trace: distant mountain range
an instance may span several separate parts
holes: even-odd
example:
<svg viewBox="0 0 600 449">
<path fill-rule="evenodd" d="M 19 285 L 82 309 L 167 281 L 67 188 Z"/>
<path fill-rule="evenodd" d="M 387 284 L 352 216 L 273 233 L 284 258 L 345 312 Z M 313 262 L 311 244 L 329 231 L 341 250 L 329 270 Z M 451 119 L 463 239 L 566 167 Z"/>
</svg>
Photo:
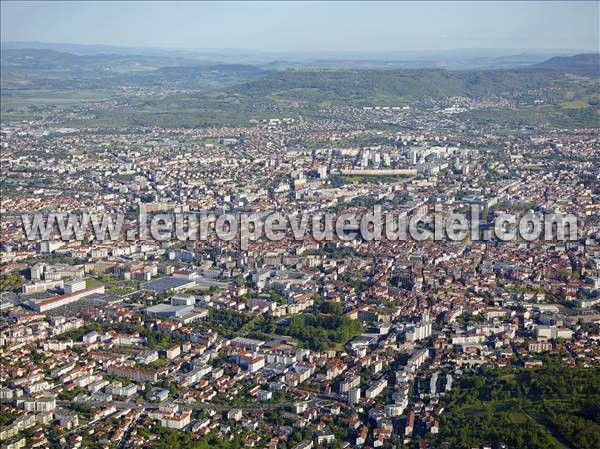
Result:
<svg viewBox="0 0 600 449">
<path fill-rule="evenodd" d="M 144 54 L 135 54 L 136 49 L 129 49 L 129 55 L 122 48 L 120 53 L 77 54 L 53 49 L 33 48 L 17 48 L 18 44 L 3 44 L 1 55 L 2 89 L 45 88 L 59 89 L 96 88 L 110 88 L 118 85 L 135 86 L 163 86 L 167 85 L 196 89 L 223 87 L 258 79 L 269 73 L 278 71 L 314 69 L 353 70 L 371 70 L 442 69 L 455 66 L 468 71 L 465 67 L 475 67 L 468 70 L 517 69 L 532 69 L 599 77 L 599 54 L 583 54 L 572 56 L 558 56 L 539 61 L 529 55 L 506 55 L 501 52 L 488 56 L 482 56 L 472 50 L 458 54 L 439 52 L 438 57 L 447 59 L 430 59 L 414 54 L 413 59 L 401 60 L 388 60 L 366 59 L 364 54 L 361 59 L 322 59 L 298 61 L 273 60 L 252 64 L 229 61 L 233 54 L 222 55 L 212 54 L 215 59 L 197 59 L 200 53 L 195 54 L 190 50 L 187 57 L 183 57 L 180 50 L 175 50 L 172 54 L 165 50 L 153 52 L 146 49 Z M 56 48 L 69 47 L 80 48 L 81 46 L 55 44 Z M 113 47 L 91 47 L 95 50 L 113 50 Z M 468 55 L 468 63 L 461 59 Z"/>
<path fill-rule="evenodd" d="M 592 77 L 600 77 L 600 53 L 590 53 L 588 54 L 581 54 L 568 57 L 560 56 L 551 58 L 541 63 L 534 65 L 535 68 L 555 70 L 565 73 L 570 73 Z"/>
<path fill-rule="evenodd" d="M 489 59 L 480 59 L 475 68 L 448 70 L 441 60 L 380 61 L 372 59 L 316 60 L 297 62 L 274 60 L 254 64 L 242 63 L 233 59 L 223 62 L 219 58 L 203 60 L 169 54 L 158 55 L 140 54 L 75 54 L 58 50 L 3 48 L 1 55 L 2 111 L 17 113 L 39 105 L 56 103 L 53 98 L 102 98 L 119 96 L 123 91 L 117 88 L 145 88 L 141 96 L 127 96 L 128 107 L 113 111 L 96 111 L 99 119 L 94 122 L 109 126 L 121 126 L 125 123 L 182 126 L 197 126 L 247 123 L 250 117 L 265 117 L 281 114 L 317 114 L 326 106 L 397 106 L 416 101 L 462 96 L 480 99 L 508 98 L 522 105 L 544 104 L 534 111 L 527 112 L 531 122 L 564 124 L 575 126 L 591 124 L 597 126 L 598 83 L 600 78 L 598 53 L 553 57 L 527 64 L 528 56 L 509 56 L 517 66 L 498 66 L 488 67 Z"/>
<path fill-rule="evenodd" d="M 336 82 L 347 80 L 349 70 L 363 70 L 367 72 L 354 76 L 365 83 L 365 89 L 369 89 L 369 82 L 365 78 L 366 73 L 372 79 L 385 79 L 389 86 L 382 86 L 383 91 L 394 90 L 392 86 L 398 85 L 404 92 L 413 88 L 419 91 L 432 93 L 449 89 L 449 93 L 458 94 L 464 91 L 507 86 L 507 79 L 510 86 L 527 85 L 526 78 L 515 84 L 516 75 L 510 70 L 533 70 L 575 74 L 590 77 L 600 77 L 599 66 L 600 54 L 583 54 L 572 56 L 558 56 L 533 64 L 523 65 L 530 58 L 524 55 L 507 57 L 503 66 L 483 69 L 487 74 L 474 74 L 475 69 L 466 70 L 467 75 L 460 75 L 460 70 L 424 77 L 435 83 L 435 77 L 440 78 L 441 87 L 418 82 L 420 78 L 402 70 L 442 69 L 447 64 L 440 60 L 378 61 L 369 59 L 349 60 L 318 60 L 292 63 L 288 61 L 277 60 L 262 64 L 223 63 L 218 60 L 201 60 L 177 56 L 138 54 L 76 54 L 49 49 L 33 48 L 18 49 L 7 46 L 1 51 L 2 89 L 104 89 L 119 86 L 164 86 L 189 89 L 211 89 L 230 86 L 256 80 L 255 84 L 247 85 L 248 90 L 262 85 L 279 86 L 283 80 L 290 85 L 300 83 L 297 88 L 305 88 L 313 83 L 323 83 L 333 76 L 333 88 Z M 304 74 L 307 69 L 316 71 L 331 70 L 337 71 L 335 75 Z M 490 59 L 480 59 L 475 65 L 486 67 L 490 64 Z M 285 73 L 281 75 L 264 76 L 276 72 Z M 500 69 L 502 76 L 493 73 Z M 293 68 L 297 73 L 286 73 Z M 382 70 L 388 73 L 378 74 Z"/>
<path fill-rule="evenodd" d="M 79 55 L 66 52 L 47 49 L 37 49 L 33 48 L 21 49 L 17 49 L 3 48 L 1 56 L 2 69 L 16 68 L 31 69 L 60 69 L 79 70 L 103 68 L 107 65 L 130 64 L 148 64 L 152 66 L 159 67 L 169 65 L 179 65 L 184 62 L 179 58 L 128 54 L 130 55 L 100 53 L 92 55 Z"/>
<path fill-rule="evenodd" d="M 164 56 L 110 54 L 81 55 L 44 49 L 4 49 L 1 54 L 2 89 L 44 88 L 59 89 L 87 89 L 110 88 L 117 86 L 167 86 L 194 89 L 221 87 L 254 79 L 264 75 L 266 71 L 256 66 L 243 64 L 225 64 L 218 61 L 204 61 Z"/>
<path fill-rule="evenodd" d="M 476 69 L 495 68 L 511 68 L 528 66 L 542 62 L 553 56 L 564 56 L 580 53 L 574 50 L 554 50 L 492 49 L 466 49 L 419 51 L 369 52 L 359 51 L 333 52 L 329 51 L 307 52 L 272 52 L 238 49 L 209 49 L 125 47 L 109 45 L 92 45 L 32 42 L 9 42 L 1 43 L 2 50 L 21 50 L 26 49 L 51 50 L 81 56 L 95 56 L 100 55 L 150 57 L 164 58 L 193 61 L 197 63 L 234 63 L 255 65 L 268 69 L 306 68 L 414 68 Z"/>
</svg>

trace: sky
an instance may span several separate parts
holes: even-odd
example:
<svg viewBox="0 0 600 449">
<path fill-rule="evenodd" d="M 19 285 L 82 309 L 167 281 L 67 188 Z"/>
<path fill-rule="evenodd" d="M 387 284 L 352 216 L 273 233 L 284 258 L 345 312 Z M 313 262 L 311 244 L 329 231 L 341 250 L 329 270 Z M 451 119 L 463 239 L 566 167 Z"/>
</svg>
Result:
<svg viewBox="0 0 600 449">
<path fill-rule="evenodd" d="M 119 2 L 115 1 L 97 2 L 3 1 L 1 5 L 1 41 L 32 41 L 57 43 L 100 44 L 136 47 L 153 47 L 211 49 L 241 49 L 280 52 L 332 51 L 337 52 L 381 52 L 468 49 L 505 49 L 546 50 L 563 49 L 587 51 L 599 51 L 600 2 L 523 1 L 507 2 L 254 2 Z"/>
</svg>

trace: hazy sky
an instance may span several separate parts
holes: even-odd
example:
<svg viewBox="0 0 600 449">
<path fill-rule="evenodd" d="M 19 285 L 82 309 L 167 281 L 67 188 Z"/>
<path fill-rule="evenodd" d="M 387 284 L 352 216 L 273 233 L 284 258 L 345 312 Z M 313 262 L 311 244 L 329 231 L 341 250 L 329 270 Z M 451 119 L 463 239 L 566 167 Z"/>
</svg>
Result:
<svg viewBox="0 0 600 449">
<path fill-rule="evenodd" d="M 1 41 L 31 41 L 153 47 L 220 48 L 250 49 L 268 51 L 392 51 L 482 48 L 599 50 L 599 7 L 597 1 L 583 2 L 429 2 L 420 3 L 404 2 L 209 2 L 26 2 L 1 1 Z"/>
</svg>

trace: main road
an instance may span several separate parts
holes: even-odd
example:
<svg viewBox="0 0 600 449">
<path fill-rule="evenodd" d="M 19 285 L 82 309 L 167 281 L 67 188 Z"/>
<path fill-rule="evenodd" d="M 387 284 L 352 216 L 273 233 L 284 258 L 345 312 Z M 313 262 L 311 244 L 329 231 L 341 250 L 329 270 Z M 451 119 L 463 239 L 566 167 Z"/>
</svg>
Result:
<svg viewBox="0 0 600 449">
<path fill-rule="evenodd" d="M 223 412 L 235 409 L 244 411 L 265 410 L 271 410 L 291 407 L 295 403 L 273 403 L 275 404 L 263 403 L 256 407 L 238 406 L 207 403 L 193 404 L 175 403 L 183 408 L 193 410 L 214 410 L 218 412 Z M 159 403 L 140 403 L 124 401 L 68 401 L 60 400 L 56 401 L 57 405 L 64 407 L 74 404 L 78 404 L 93 407 L 114 407 L 119 410 L 132 409 L 141 409 L 154 410 L 159 408 L 163 404 Z"/>
<path fill-rule="evenodd" d="M 267 410 L 272 410 L 289 408 L 300 402 L 306 402 L 312 406 L 317 406 L 320 401 L 327 400 L 340 401 L 339 395 L 316 393 L 310 393 L 312 397 L 294 402 L 276 403 L 260 403 L 255 406 L 242 406 L 228 405 L 209 403 L 197 403 L 191 404 L 179 403 L 175 403 L 183 408 L 193 410 L 213 410 L 219 412 L 224 412 L 235 409 L 244 411 Z M 139 409 L 156 410 L 163 404 L 160 403 L 120 401 L 92 401 L 94 400 L 74 401 L 59 400 L 55 402 L 60 406 L 67 407 L 73 403 L 93 407 L 114 407 L 119 410 L 132 409 Z M 297 389 L 296 391 L 305 395 L 309 394 L 308 392 Z"/>
</svg>

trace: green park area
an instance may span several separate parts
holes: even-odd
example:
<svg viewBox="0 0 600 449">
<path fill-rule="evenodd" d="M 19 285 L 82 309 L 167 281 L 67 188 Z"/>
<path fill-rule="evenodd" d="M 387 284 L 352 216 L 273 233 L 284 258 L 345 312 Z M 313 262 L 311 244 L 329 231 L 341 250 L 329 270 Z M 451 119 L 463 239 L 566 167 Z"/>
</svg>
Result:
<svg viewBox="0 0 600 449">
<path fill-rule="evenodd" d="M 446 409 L 441 417 L 441 432 L 433 438 L 436 443 L 447 443 L 452 448 L 472 448 L 484 442 L 504 443 L 508 447 L 535 449 L 552 449 L 556 448 L 595 449 L 600 447 L 600 368 L 562 367 L 558 361 L 548 357 L 543 368 L 533 370 L 512 368 L 487 370 L 481 373 L 464 376 L 445 400 Z"/>
</svg>

